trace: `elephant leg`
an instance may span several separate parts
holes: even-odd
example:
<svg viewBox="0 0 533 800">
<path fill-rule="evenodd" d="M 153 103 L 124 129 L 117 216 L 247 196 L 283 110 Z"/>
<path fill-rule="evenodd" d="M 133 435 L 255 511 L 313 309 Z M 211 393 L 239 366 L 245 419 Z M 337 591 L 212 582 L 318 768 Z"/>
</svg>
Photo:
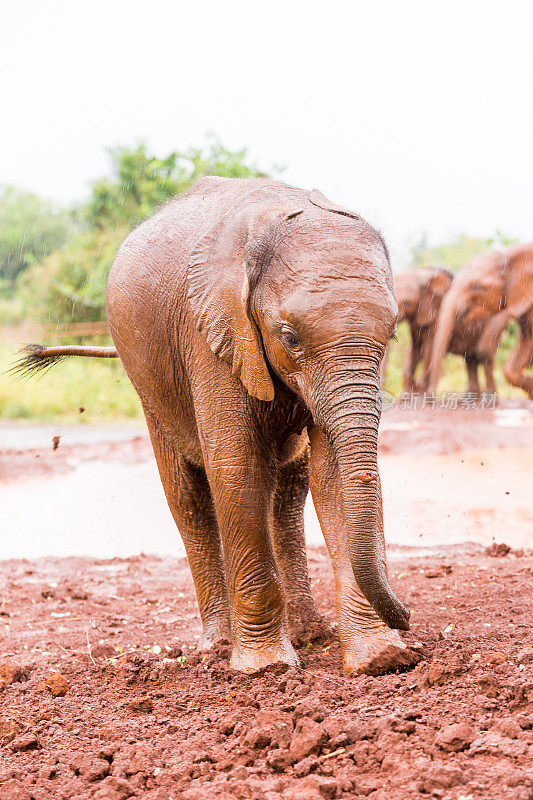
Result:
<svg viewBox="0 0 533 800">
<path fill-rule="evenodd" d="M 506 378 L 510 384 L 524 390 L 530 399 L 533 399 L 533 375 L 524 373 L 524 371 L 531 363 L 533 352 L 533 326 L 528 319 L 521 318 L 520 323 L 520 335 L 517 345 L 508 358 L 504 366 L 504 373 Z"/>
<path fill-rule="evenodd" d="M 421 345 L 421 353 L 422 367 L 420 377 L 418 381 L 418 389 L 423 392 L 427 391 L 428 383 L 429 385 L 430 364 L 432 345 L 432 339 L 430 336 L 429 332 L 426 332 L 423 337 Z"/>
<path fill-rule="evenodd" d="M 497 390 L 494 377 L 493 368 L 493 362 L 492 357 L 483 363 L 483 368 L 485 375 L 485 390 L 487 394 L 497 395 Z"/>
<path fill-rule="evenodd" d="M 318 613 L 311 593 L 306 554 L 306 547 L 304 531 L 304 509 L 309 487 L 309 454 L 307 450 L 302 457 L 296 461 L 279 467 L 277 474 L 277 485 L 274 495 L 271 533 L 275 559 L 279 569 L 287 603 L 291 639 L 294 644 L 301 645 L 308 641 L 330 634 L 330 627 L 326 620 Z"/>
<path fill-rule="evenodd" d="M 194 583 L 203 629 L 199 645 L 200 649 L 207 649 L 220 639 L 230 639 L 229 607 L 219 531 L 212 496 L 204 470 L 187 462 L 180 453 L 170 435 L 162 432 L 156 421 L 147 412 L 146 417 L 158 468 L 168 504 L 183 541 Z"/>
<path fill-rule="evenodd" d="M 377 615 L 361 592 L 355 580 L 351 562 L 339 472 L 334 454 L 328 441 L 322 432 L 315 428 L 310 433 L 311 449 L 310 486 L 317 513 L 333 566 L 339 632 L 345 672 L 356 674 L 380 674 L 418 663 L 420 655 L 406 646 L 398 632 L 387 627 Z M 386 569 L 381 501 L 378 522 L 380 533 L 380 546 L 383 562 Z"/>
<path fill-rule="evenodd" d="M 411 329 L 410 336 L 410 342 L 408 351 L 404 362 L 402 374 L 403 382 L 403 387 L 405 392 L 413 392 L 418 391 L 415 375 L 416 371 L 421 355 L 421 344 L 418 336 L 415 336 Z"/>
<path fill-rule="evenodd" d="M 216 445 L 211 454 L 206 446 L 206 466 L 223 543 L 229 599 L 233 648 L 230 663 L 233 668 L 253 672 L 277 662 L 298 665 L 298 658 L 290 641 L 282 582 L 274 556 L 270 533 L 270 523 L 275 475 L 274 464 L 264 464 L 254 442 L 241 440 L 230 461 L 226 452 L 221 453 Z"/>
<path fill-rule="evenodd" d="M 467 391 L 472 394 L 480 395 L 481 391 L 478 376 L 478 372 L 479 360 L 473 353 L 466 353 L 464 357 L 468 376 L 468 387 Z"/>
</svg>

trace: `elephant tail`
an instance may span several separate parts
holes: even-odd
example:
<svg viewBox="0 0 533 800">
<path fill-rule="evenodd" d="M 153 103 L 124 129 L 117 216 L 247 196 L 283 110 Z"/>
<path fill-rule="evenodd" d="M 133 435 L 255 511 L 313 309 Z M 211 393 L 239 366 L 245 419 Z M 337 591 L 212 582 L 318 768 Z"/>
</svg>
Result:
<svg viewBox="0 0 533 800">
<path fill-rule="evenodd" d="M 23 355 L 14 365 L 11 372 L 27 375 L 47 369 L 67 357 L 72 356 L 79 356 L 101 358 L 118 358 L 116 347 L 68 345 L 48 347 L 36 344 L 29 344 L 19 352 Z"/>
</svg>

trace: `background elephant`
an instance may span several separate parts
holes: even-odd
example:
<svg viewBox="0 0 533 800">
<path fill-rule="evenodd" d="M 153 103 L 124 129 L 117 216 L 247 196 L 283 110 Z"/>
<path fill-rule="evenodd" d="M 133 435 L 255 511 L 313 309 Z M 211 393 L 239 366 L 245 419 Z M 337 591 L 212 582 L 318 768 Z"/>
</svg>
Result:
<svg viewBox="0 0 533 800">
<path fill-rule="evenodd" d="M 466 361 L 469 372 L 477 381 L 477 368 L 479 364 L 489 365 L 495 356 L 501 335 L 510 319 L 517 319 L 520 329 L 517 347 L 506 361 L 505 374 L 510 383 L 524 389 L 529 397 L 533 397 L 533 376 L 524 374 L 524 369 L 530 364 L 533 352 L 532 312 L 533 306 L 533 244 L 508 247 L 504 249 L 477 256 L 457 274 L 442 304 L 436 331 L 431 360 L 429 390 L 435 392 L 446 350 L 458 353 L 468 343 L 475 342 L 471 359 Z M 487 375 L 487 392 L 491 390 Z"/>
<path fill-rule="evenodd" d="M 410 331 L 410 345 L 404 361 L 402 377 L 404 392 L 428 392 L 433 348 L 438 319 L 443 300 L 453 284 L 453 274 L 444 268 L 432 267 L 428 268 L 409 270 L 394 276 L 394 287 L 399 310 L 398 322 L 407 321 Z M 462 356 L 466 365 L 468 381 L 467 391 L 477 395 L 481 391 L 478 376 L 478 368 L 481 363 L 485 371 L 486 391 L 495 394 L 496 390 L 493 375 L 493 354 L 480 355 L 477 349 L 479 339 L 483 334 L 488 321 L 482 319 L 475 325 L 466 325 L 459 318 L 454 324 L 447 346 L 447 352 Z M 416 378 L 416 370 L 421 360 L 422 364 L 420 375 Z"/>
<path fill-rule="evenodd" d="M 204 632 L 203 645 L 232 636 L 232 666 L 252 671 L 275 662 L 298 663 L 287 632 L 286 599 L 292 600 L 304 614 L 315 615 L 306 566 L 302 515 L 309 482 L 333 565 L 340 637 L 345 669 L 350 672 L 394 669 L 416 659 L 394 629 L 408 629 L 409 614 L 390 588 L 386 575 L 381 494 L 377 458 L 379 372 L 382 356 L 395 325 L 397 311 L 387 250 L 379 234 L 357 215 L 330 202 L 315 190 L 310 193 L 274 181 L 205 178 L 130 234 L 119 251 L 108 281 L 108 317 L 116 349 L 141 399 L 167 500 L 183 539 L 195 585 Z M 28 365 L 37 365 L 75 350 L 37 349 L 28 356 Z"/>
<path fill-rule="evenodd" d="M 453 274 L 444 268 L 436 267 L 410 270 L 394 275 L 394 289 L 398 307 L 398 324 L 403 321 L 407 322 L 410 332 L 410 345 L 404 361 L 402 374 L 404 391 L 411 392 L 425 391 L 429 377 L 430 358 L 435 328 L 441 303 L 453 280 Z M 417 368 L 422 361 L 421 373 L 417 381 L 415 376 Z"/>
</svg>

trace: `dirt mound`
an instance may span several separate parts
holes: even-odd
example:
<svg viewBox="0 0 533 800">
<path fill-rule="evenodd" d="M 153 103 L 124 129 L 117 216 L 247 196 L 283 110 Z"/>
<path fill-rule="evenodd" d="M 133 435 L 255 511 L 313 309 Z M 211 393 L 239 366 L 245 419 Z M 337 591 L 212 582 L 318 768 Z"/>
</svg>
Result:
<svg viewBox="0 0 533 800">
<path fill-rule="evenodd" d="M 200 632 L 192 585 L 185 561 L 147 557 L 107 561 L 76 559 L 0 563 L 2 643 L 0 698 L 0 800 L 94 799 L 193 800 L 314 800 L 340 798 L 382 800 L 483 798 L 525 800 L 532 797 L 533 713 L 533 639 L 529 601 L 533 568 L 532 556 L 498 558 L 450 549 L 441 557 L 394 560 L 390 579 L 414 614 L 410 642 L 421 642 L 423 657 L 414 669 L 380 677 L 342 675 L 338 643 L 329 631 L 301 630 L 301 668 L 271 667 L 258 676 L 245 676 L 228 668 L 229 643 L 222 643 L 206 654 L 194 647 Z M 332 579 L 324 549 L 315 549 L 310 560 L 314 593 L 320 610 L 330 621 L 334 617 Z"/>
</svg>

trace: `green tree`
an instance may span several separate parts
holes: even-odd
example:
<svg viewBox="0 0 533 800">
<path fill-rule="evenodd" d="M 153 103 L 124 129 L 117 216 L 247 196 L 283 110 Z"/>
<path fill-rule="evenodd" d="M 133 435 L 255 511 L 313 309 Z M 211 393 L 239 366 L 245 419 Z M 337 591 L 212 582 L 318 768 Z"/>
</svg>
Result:
<svg viewBox="0 0 533 800">
<path fill-rule="evenodd" d="M 133 148 L 122 147 L 110 151 L 112 167 L 111 175 L 94 183 L 91 196 L 81 212 L 86 228 L 78 232 L 65 247 L 52 253 L 26 274 L 19 286 L 27 307 L 34 319 L 45 321 L 80 321 L 105 319 L 105 290 L 108 273 L 118 249 L 129 230 L 152 214 L 157 207 L 188 188 L 194 180 L 205 175 L 240 177 L 266 177 L 265 173 L 249 162 L 246 150 L 230 151 L 215 139 L 211 139 L 206 147 L 189 149 L 183 152 L 175 151 L 164 158 L 159 158 L 148 151 L 144 143 Z"/>
<path fill-rule="evenodd" d="M 113 224 L 126 223 L 130 228 L 149 217 L 157 207 L 176 195 L 184 191 L 197 179 L 208 174 L 225 177 L 266 177 L 266 173 L 247 163 L 247 149 L 233 152 L 224 147 L 216 138 L 211 137 L 207 148 L 191 148 L 183 152 L 173 151 L 163 159 L 149 153 L 144 143 L 133 149 L 124 147 L 109 150 L 112 163 L 112 177 L 99 180 L 93 185 L 92 196 L 86 207 L 85 216 L 90 225 L 101 229 Z"/>
<path fill-rule="evenodd" d="M 11 186 L 0 186 L 0 290 L 11 292 L 19 275 L 28 267 L 40 260 L 52 251 L 62 246 L 75 225 L 72 215 L 68 212 L 55 206 L 52 202 L 43 199 L 34 194 L 17 189 Z"/>
<path fill-rule="evenodd" d="M 435 245 L 430 245 L 425 234 L 411 247 L 411 268 L 430 266 L 441 266 L 456 272 L 472 259 L 475 255 L 510 244 L 516 240 L 496 230 L 495 236 L 489 238 L 473 237 L 462 233 Z"/>
</svg>

